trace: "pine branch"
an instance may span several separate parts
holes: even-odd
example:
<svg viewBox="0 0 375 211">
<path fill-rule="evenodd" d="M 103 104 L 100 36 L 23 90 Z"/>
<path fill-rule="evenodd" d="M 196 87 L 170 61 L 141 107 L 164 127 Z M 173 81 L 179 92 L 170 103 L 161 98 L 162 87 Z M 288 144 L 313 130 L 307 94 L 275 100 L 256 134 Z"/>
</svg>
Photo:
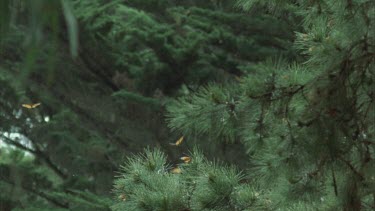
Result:
<svg viewBox="0 0 375 211">
<path fill-rule="evenodd" d="M 359 172 L 358 172 L 352 164 L 348 161 L 344 159 L 340 156 L 339 155 L 339 160 L 343 161 L 355 174 L 359 177 L 361 181 L 364 180 L 364 176 Z"/>
<path fill-rule="evenodd" d="M 21 187 L 22 189 L 34 194 L 40 197 L 57 206 L 63 208 L 69 209 L 69 205 L 66 203 L 62 203 L 56 199 L 49 196 L 43 192 L 32 188 L 21 185 Z M 6 178 L 2 177 L 2 181 L 3 181 L 11 185 L 16 186 L 16 184 L 14 182 L 10 181 Z"/>
<path fill-rule="evenodd" d="M 68 179 L 69 176 L 67 175 L 56 166 L 52 161 L 49 156 L 48 156 L 38 149 L 37 150 L 35 155 L 40 158 L 46 163 L 48 167 L 54 171 L 59 177 L 65 180 Z"/>
<path fill-rule="evenodd" d="M 36 154 L 36 151 L 25 146 L 21 144 L 20 143 L 13 140 L 9 138 L 2 134 L 1 136 L 1 140 L 2 138 L 6 143 L 16 147 L 20 149 L 28 152 L 34 154 Z"/>
<path fill-rule="evenodd" d="M 298 85 L 298 87 L 296 89 L 292 90 L 286 90 L 291 88 L 288 88 L 290 87 L 281 89 L 283 95 L 280 96 L 276 98 L 271 98 L 273 93 L 275 92 L 275 89 L 272 90 L 268 92 L 258 96 L 248 96 L 252 99 L 269 99 L 271 101 L 276 101 L 282 99 L 286 97 L 290 97 L 296 94 L 301 91 L 305 88 L 305 85 Z"/>
<path fill-rule="evenodd" d="M 42 159 L 46 163 L 48 167 L 54 171 L 59 177 L 63 179 L 67 179 L 69 177 L 65 174 L 54 164 L 53 163 L 49 157 L 39 149 L 35 143 L 31 141 L 36 149 L 34 150 L 27 147 L 7 137 L 3 135 L 2 136 L 2 140 L 3 138 L 6 142 L 7 143 L 12 145 L 20 149 L 28 152 L 36 156 L 37 157 Z"/>
<path fill-rule="evenodd" d="M 33 144 L 35 148 L 34 153 L 35 156 L 42 159 L 50 169 L 52 169 L 60 178 L 64 179 L 64 180 L 68 178 L 68 174 L 67 176 L 63 171 L 60 170 L 58 166 L 53 163 L 49 156 L 41 150 L 36 142 L 31 139 L 29 139 Z M 28 133 L 24 130 L 23 133 L 26 137 L 29 137 Z"/>
</svg>

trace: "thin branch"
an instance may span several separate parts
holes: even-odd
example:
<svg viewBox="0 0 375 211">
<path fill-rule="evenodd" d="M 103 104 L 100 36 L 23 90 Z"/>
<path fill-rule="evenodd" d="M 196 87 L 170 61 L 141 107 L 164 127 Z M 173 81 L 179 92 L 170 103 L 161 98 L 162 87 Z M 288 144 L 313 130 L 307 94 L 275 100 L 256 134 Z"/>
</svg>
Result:
<svg viewBox="0 0 375 211">
<path fill-rule="evenodd" d="M 337 197 L 338 195 L 338 191 L 336 179 L 333 168 L 331 168 L 333 182 L 334 192 Z"/>
<path fill-rule="evenodd" d="M 22 150 L 26 151 L 35 155 L 36 153 L 36 151 L 25 146 L 9 138 L 4 135 L 1 135 L 1 137 L 6 143 L 16 147 Z"/>
<path fill-rule="evenodd" d="M 36 153 L 35 155 L 39 157 L 45 162 L 47 166 L 55 172 L 59 177 L 63 179 L 67 179 L 68 177 L 68 175 L 67 175 L 60 170 L 52 161 L 49 156 L 45 154 L 38 148 L 36 148 Z"/>
<path fill-rule="evenodd" d="M 69 208 L 68 204 L 59 202 L 59 201 L 49 196 L 45 193 L 41 191 L 38 191 L 29 187 L 26 187 L 21 185 L 21 188 L 42 198 L 55 205 L 59 207 L 66 208 L 68 209 Z M 11 185 L 15 186 L 15 184 L 11 181 L 7 180 L 6 178 L 2 178 L 2 182 L 3 181 Z"/>
<path fill-rule="evenodd" d="M 364 180 L 364 176 L 356 170 L 354 166 L 348 161 L 344 159 L 340 156 L 339 155 L 339 159 L 345 163 L 361 180 Z"/>
<path fill-rule="evenodd" d="M 35 143 L 33 143 L 36 148 L 35 150 L 29 148 L 3 135 L 1 135 L 1 138 L 7 143 L 20 149 L 28 152 L 33 154 L 35 156 L 42 159 L 45 162 L 49 168 L 53 170 L 57 175 L 63 179 L 67 179 L 69 177 L 66 175 L 54 164 L 53 163 L 50 158 L 39 149 Z"/>
<path fill-rule="evenodd" d="M 281 97 L 270 99 L 270 101 L 272 101 L 279 100 L 285 97 L 289 97 L 294 95 L 298 93 L 300 91 L 304 89 L 306 87 L 303 85 L 298 85 L 298 88 L 297 88 L 293 90 L 284 92 L 284 95 L 279 96 Z M 272 91 L 268 92 L 258 96 L 248 96 L 252 99 L 255 99 L 270 98 L 275 90 L 274 88 Z"/>
</svg>

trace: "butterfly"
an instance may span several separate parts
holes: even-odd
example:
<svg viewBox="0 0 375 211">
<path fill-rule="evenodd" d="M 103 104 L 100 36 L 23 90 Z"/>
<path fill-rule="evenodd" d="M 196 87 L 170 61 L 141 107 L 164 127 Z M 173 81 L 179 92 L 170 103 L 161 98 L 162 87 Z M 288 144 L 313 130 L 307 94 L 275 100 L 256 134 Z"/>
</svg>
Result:
<svg viewBox="0 0 375 211">
<path fill-rule="evenodd" d="M 175 174 L 179 174 L 183 172 L 182 171 L 180 168 L 176 167 L 172 169 L 171 172 L 171 173 Z"/>
<path fill-rule="evenodd" d="M 126 197 L 125 194 L 121 194 L 118 198 L 123 201 L 126 201 Z"/>
<path fill-rule="evenodd" d="M 184 157 L 179 158 L 185 162 L 183 163 L 187 163 L 191 162 L 191 158 L 187 156 L 182 156 Z"/>
<path fill-rule="evenodd" d="M 183 142 L 184 138 L 184 136 L 182 136 L 174 143 L 170 143 L 170 145 L 178 146 Z"/>
<path fill-rule="evenodd" d="M 37 107 L 42 104 L 40 103 L 37 103 L 33 104 L 22 104 L 22 107 L 29 108 L 27 109 L 32 109 Z"/>
</svg>

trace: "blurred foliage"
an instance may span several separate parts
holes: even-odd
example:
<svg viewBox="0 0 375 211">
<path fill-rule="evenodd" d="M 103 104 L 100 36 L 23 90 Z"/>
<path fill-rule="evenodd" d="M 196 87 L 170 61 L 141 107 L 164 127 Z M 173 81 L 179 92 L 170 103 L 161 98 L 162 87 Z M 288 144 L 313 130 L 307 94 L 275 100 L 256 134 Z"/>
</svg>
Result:
<svg viewBox="0 0 375 211">
<path fill-rule="evenodd" d="M 193 136 L 177 148 L 168 145 L 182 135 L 178 132 L 170 132 L 164 120 L 166 105 L 177 96 L 184 96 L 196 90 L 202 85 L 211 82 L 226 83 L 245 73 L 240 67 L 276 54 L 281 54 L 292 59 L 295 55 L 289 47 L 294 36 L 292 26 L 269 15 L 253 14 L 241 14 L 233 8 L 233 1 L 141 1 L 63 0 L 59 1 L 37 0 L 33 1 L 16 0 L 12 1 L 0 1 L 0 109 L 1 191 L 0 200 L 1 210 L 108 210 L 113 203 L 111 192 L 114 176 L 127 156 L 141 151 L 145 146 L 162 147 L 166 152 L 168 162 L 177 162 L 178 157 L 197 141 Z M 209 159 L 216 157 L 224 160 L 229 156 L 229 162 L 236 160 L 231 154 L 245 154 L 240 145 L 220 146 L 202 145 Z M 27 103 L 42 103 L 37 107 L 31 110 L 21 106 Z M 242 159 L 239 165 L 244 165 L 247 161 Z"/>
<path fill-rule="evenodd" d="M 371 208 L 373 184 L 373 120 L 373 33 L 370 29 L 374 19 L 373 4 L 369 1 L 336 1 L 290 1 L 216 0 L 204 1 L 152 0 L 114 1 L 100 0 L 0 0 L 0 190 L 0 210 L 268 210 L 337 210 L 344 205 L 351 207 Z M 21 106 L 26 103 L 42 103 L 31 110 Z M 178 146 L 170 145 L 183 135 L 185 140 Z M 190 156 L 191 163 L 180 160 L 180 156 Z M 187 151 L 197 144 L 202 151 Z"/>
</svg>

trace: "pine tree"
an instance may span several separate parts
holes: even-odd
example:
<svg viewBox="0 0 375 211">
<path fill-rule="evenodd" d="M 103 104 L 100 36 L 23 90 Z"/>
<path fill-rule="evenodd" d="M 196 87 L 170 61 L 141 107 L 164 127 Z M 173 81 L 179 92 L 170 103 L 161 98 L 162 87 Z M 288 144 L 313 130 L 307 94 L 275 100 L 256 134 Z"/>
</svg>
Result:
<svg viewBox="0 0 375 211">
<path fill-rule="evenodd" d="M 374 1 L 260 1 L 242 0 L 238 5 L 246 9 L 270 13 L 280 18 L 288 18 L 300 21 L 301 29 L 297 31 L 294 46 L 300 56 L 291 61 L 282 57 L 271 58 L 254 65 L 245 65 L 242 69 L 244 75 L 239 82 L 224 84 L 214 84 L 201 88 L 194 94 L 182 97 L 167 106 L 169 127 L 182 133 L 186 137 L 195 137 L 201 142 L 211 141 L 211 145 L 223 142 L 241 142 L 247 150 L 249 158 L 249 165 L 245 174 L 237 172 L 204 160 L 201 153 L 191 152 L 191 163 L 180 163 L 181 174 L 175 175 L 158 151 L 148 152 L 141 158 L 136 156 L 124 166 L 122 176 L 115 182 L 115 193 L 122 197 L 114 207 L 115 211 L 130 207 L 136 210 L 319 210 L 373 210 L 375 206 L 374 117 L 374 75 L 375 39 L 374 35 L 375 5 Z"/>
<path fill-rule="evenodd" d="M 165 94 L 174 96 L 183 83 L 194 90 L 194 85 L 206 83 L 210 81 L 223 81 L 228 76 L 241 74 L 239 67 L 248 62 L 255 62 L 278 53 L 293 57 L 292 53 L 289 47 L 293 36 L 292 30 L 293 26 L 288 26 L 285 22 L 268 15 L 263 15 L 248 17 L 230 10 L 214 10 L 213 8 L 187 7 L 178 6 L 180 1 L 151 1 L 145 4 L 144 1 L 133 1 L 129 3 L 121 4 L 116 1 L 109 3 L 99 0 L 93 1 L 76 1 L 76 14 L 88 32 L 82 35 L 87 42 L 82 43 L 86 56 L 102 61 L 103 70 L 97 70 L 99 74 L 104 75 L 104 71 L 110 71 L 114 75 L 122 76 L 124 83 L 119 82 L 119 88 L 125 88 L 132 91 L 136 90 L 147 96 L 152 96 L 157 88 Z M 133 87 L 124 86 L 129 80 L 133 82 Z M 111 49 L 105 52 L 101 49 Z M 269 24 L 268 28 L 262 27 Z M 158 5 L 164 5 L 160 9 Z"/>
<path fill-rule="evenodd" d="M 294 56 L 289 46 L 293 36 L 292 30 L 285 29 L 295 27 L 269 15 L 249 16 L 241 14 L 232 9 L 232 1 L 203 2 L 199 1 L 141 1 L 63 0 L 59 1 L 41 0 L 30 1 L 20 0 L 16 1 L 0 1 L 0 135 L 1 145 L 0 188 L 5 191 L 0 194 L 0 210 L 60 210 L 108 210 L 111 203 L 111 192 L 114 176 L 125 157 L 132 153 L 141 151 L 146 146 L 162 146 L 171 160 L 181 153 L 168 145 L 178 136 L 169 132 L 164 121 L 165 106 L 171 98 L 188 94 L 201 85 L 212 81 L 223 82 L 242 74 L 240 68 L 251 62 L 255 62 L 274 54 L 282 54 L 289 58 Z M 41 103 L 37 108 L 29 109 L 21 106 L 27 103 Z M 261 37 L 254 32 L 262 33 Z M 269 28 L 261 27 L 269 24 Z"/>
<path fill-rule="evenodd" d="M 144 9 L 145 5 L 137 2 L 127 3 L 120 6 L 115 3 L 107 4 L 102 1 L 89 2 L 91 3 L 78 2 L 76 6 L 78 16 L 88 32 L 82 32 L 88 47 L 84 52 L 84 58 L 95 58 L 95 62 L 100 68 L 94 68 L 97 75 L 103 75 L 109 72 L 114 75 L 112 79 L 116 86 L 121 89 L 115 94 L 121 103 L 128 103 L 127 99 L 134 98 L 134 91 L 139 94 L 147 96 L 152 96 L 159 92 L 169 97 L 184 95 L 196 90 L 199 85 L 214 81 L 223 83 L 242 74 L 241 68 L 245 67 L 248 63 L 256 62 L 275 54 L 281 54 L 288 58 L 294 57 L 294 53 L 290 47 L 293 36 L 293 25 L 288 25 L 287 21 L 281 20 L 266 14 L 255 14 L 251 16 L 237 13 L 230 9 L 215 10 L 211 8 L 190 7 L 186 8 L 177 6 L 171 3 L 162 10 L 148 8 Z M 226 151 L 225 158 L 236 153 L 237 147 L 228 147 L 224 146 L 217 146 L 222 151 Z M 211 150 L 210 157 L 214 155 L 216 150 L 211 146 L 204 147 Z M 131 121 L 143 121 L 143 118 L 136 117 Z M 161 103 L 163 104 L 167 101 L 164 96 Z M 95 35 L 89 32 L 95 30 Z M 129 88 L 129 81 L 133 82 Z M 174 151 L 167 151 L 171 155 Z M 103 8 L 97 11 L 97 7 Z M 95 46 L 94 50 L 89 46 Z M 168 138 L 164 136 L 161 140 Z M 124 20 L 124 17 L 131 17 Z M 102 49 L 112 49 L 107 51 Z"/>
</svg>

